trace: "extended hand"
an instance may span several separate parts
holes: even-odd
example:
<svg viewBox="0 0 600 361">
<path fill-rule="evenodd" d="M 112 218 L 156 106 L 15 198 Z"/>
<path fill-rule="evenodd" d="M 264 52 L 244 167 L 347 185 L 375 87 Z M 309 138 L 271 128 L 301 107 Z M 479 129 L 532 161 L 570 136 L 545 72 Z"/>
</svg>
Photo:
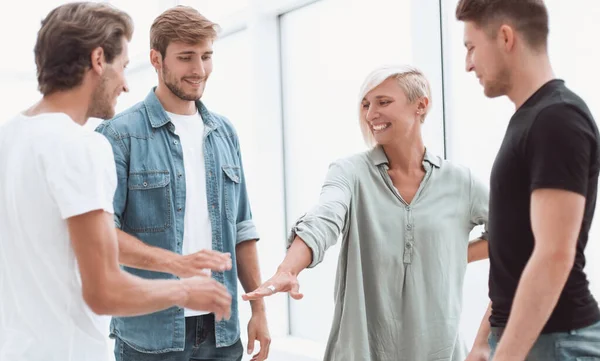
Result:
<svg viewBox="0 0 600 361">
<path fill-rule="evenodd" d="M 242 295 L 242 299 L 245 301 L 257 300 L 274 294 L 280 292 L 289 292 L 291 297 L 297 300 L 303 298 L 303 294 L 299 293 L 299 284 L 296 276 L 289 272 L 282 271 L 278 271 L 275 275 L 255 290 L 249 293 Z"/>
</svg>

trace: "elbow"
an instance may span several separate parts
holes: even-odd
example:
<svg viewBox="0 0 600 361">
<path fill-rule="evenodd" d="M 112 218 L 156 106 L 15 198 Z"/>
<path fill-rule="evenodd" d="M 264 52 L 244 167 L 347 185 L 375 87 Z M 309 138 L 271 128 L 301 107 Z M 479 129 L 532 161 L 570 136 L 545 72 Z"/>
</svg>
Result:
<svg viewBox="0 0 600 361">
<path fill-rule="evenodd" d="M 85 302 L 91 310 L 93 312 L 98 315 L 115 315 L 117 312 L 117 302 L 113 292 L 109 291 L 114 288 L 106 285 L 99 285 L 83 285 L 83 298 Z"/>
<path fill-rule="evenodd" d="M 107 292 L 98 290 L 92 291 L 85 291 L 84 289 L 83 296 L 84 300 L 88 306 L 95 314 L 100 315 L 112 315 L 114 312 L 113 305 Z"/>
<path fill-rule="evenodd" d="M 534 250 L 534 257 L 537 252 L 537 258 L 540 260 L 541 264 L 548 265 L 557 272 L 563 273 L 567 274 L 571 272 L 575 262 L 576 252 L 575 245 L 571 248 L 567 249 L 543 250 Z"/>
</svg>

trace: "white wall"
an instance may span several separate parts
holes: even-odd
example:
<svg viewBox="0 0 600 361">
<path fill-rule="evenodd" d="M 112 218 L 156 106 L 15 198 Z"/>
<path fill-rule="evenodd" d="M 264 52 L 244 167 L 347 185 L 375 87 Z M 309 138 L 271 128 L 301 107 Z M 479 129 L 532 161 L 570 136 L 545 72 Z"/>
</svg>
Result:
<svg viewBox="0 0 600 361">
<path fill-rule="evenodd" d="M 464 71 L 464 48 L 462 42 L 462 25 L 453 19 L 456 0 L 152 0 L 141 6 L 132 0 L 112 0 L 132 15 L 136 28 L 131 46 L 128 79 L 131 91 L 119 98 L 118 111 L 143 99 L 157 80 L 148 60 L 148 31 L 154 16 L 176 3 L 192 5 L 223 26 L 221 38 L 215 45 L 214 70 L 203 99 L 209 108 L 230 118 L 239 133 L 254 217 L 260 232 L 259 252 L 263 279 L 270 277 L 283 257 L 285 236 L 292 222 L 316 201 L 328 164 L 336 159 L 364 149 L 356 116 L 357 93 L 364 76 L 375 66 L 388 63 L 410 63 L 423 69 L 432 83 L 434 107 L 423 129 L 427 146 L 435 153 L 471 167 L 477 176 L 487 182 L 491 165 L 513 110 L 507 99 L 487 99 L 473 76 Z M 266 300 L 272 337 L 272 360 L 320 360 L 329 331 L 333 306 L 333 286 L 339 245 L 326 255 L 324 264 L 302 274 L 300 278 L 304 301 L 291 301 L 282 293 Z M 600 4 L 595 0 L 547 0 L 551 18 L 550 53 L 557 75 L 584 98 L 596 116 L 600 118 L 600 102 L 596 96 L 596 84 L 600 78 L 600 52 L 595 45 L 600 26 L 592 20 L 600 18 Z M 39 22 L 51 8 L 64 1 L 5 1 L 0 12 L 0 41 L 11 53 L 0 60 L 0 95 L 3 120 L 38 100 L 32 51 Z M 487 265 L 486 261 L 468 266 L 464 292 L 465 304 L 460 328 L 470 343 L 474 336 L 487 302 Z M 587 253 L 589 261 L 587 269 L 595 295 L 600 297 L 600 246 L 597 220 L 593 225 Z M 242 331 L 250 315 L 248 304 L 241 303 Z"/>
</svg>

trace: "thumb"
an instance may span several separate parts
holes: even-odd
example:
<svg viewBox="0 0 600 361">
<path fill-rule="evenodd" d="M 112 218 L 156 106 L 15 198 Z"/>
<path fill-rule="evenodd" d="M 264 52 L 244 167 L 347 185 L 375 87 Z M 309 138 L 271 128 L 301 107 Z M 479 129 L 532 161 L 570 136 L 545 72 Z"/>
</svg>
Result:
<svg viewBox="0 0 600 361">
<path fill-rule="evenodd" d="M 291 297 L 297 300 L 299 300 L 303 298 L 303 293 L 302 295 L 299 291 L 299 283 L 296 282 L 292 287 L 290 294 Z"/>
<path fill-rule="evenodd" d="M 254 351 L 254 346 L 256 337 L 253 331 L 248 333 L 248 341 L 247 352 L 248 354 L 252 354 Z"/>
</svg>

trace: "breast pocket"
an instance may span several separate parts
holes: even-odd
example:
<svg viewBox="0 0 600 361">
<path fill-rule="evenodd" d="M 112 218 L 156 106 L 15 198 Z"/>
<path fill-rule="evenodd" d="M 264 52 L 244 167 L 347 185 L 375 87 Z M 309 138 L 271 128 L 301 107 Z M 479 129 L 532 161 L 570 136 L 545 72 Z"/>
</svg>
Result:
<svg viewBox="0 0 600 361">
<path fill-rule="evenodd" d="M 222 166 L 223 174 L 224 202 L 226 216 L 229 222 L 236 224 L 238 205 L 240 181 L 240 167 L 236 166 L 224 165 L 226 166 Z"/>
<path fill-rule="evenodd" d="M 124 220 L 126 226 L 129 230 L 140 233 L 162 232 L 171 226 L 171 204 L 170 173 L 167 171 L 150 171 L 148 172 L 135 172 L 129 174 L 127 204 Z"/>
</svg>

